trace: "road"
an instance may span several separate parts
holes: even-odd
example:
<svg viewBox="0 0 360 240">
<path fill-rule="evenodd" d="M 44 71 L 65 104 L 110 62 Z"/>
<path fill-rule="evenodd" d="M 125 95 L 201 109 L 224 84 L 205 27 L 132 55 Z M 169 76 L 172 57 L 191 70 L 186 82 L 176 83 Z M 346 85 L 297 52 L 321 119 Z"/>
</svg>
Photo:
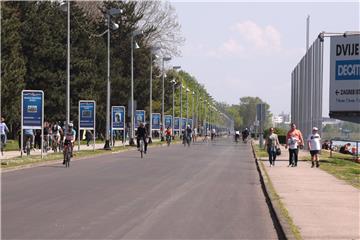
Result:
<svg viewBox="0 0 360 240">
<path fill-rule="evenodd" d="M 197 144 L 185 149 L 182 145 L 173 145 L 169 147 L 150 147 L 149 152 L 142 160 L 138 151 L 134 151 L 105 155 L 72 162 L 71 168 L 67 169 L 61 164 L 56 164 L 15 171 L 2 174 L 2 239 L 212 239 L 278 239 L 277 234 L 262 191 L 258 174 L 250 149 L 250 145 L 240 144 L 236 145 L 228 141 L 220 141 L 214 144 Z"/>
</svg>

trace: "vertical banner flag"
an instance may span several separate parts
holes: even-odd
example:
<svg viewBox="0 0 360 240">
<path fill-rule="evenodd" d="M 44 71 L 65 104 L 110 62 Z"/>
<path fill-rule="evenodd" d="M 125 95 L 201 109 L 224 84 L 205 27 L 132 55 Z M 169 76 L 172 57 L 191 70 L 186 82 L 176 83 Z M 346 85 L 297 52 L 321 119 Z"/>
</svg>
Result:
<svg viewBox="0 0 360 240">
<path fill-rule="evenodd" d="M 168 127 L 172 128 L 172 116 L 170 115 L 165 115 L 165 128 L 169 128 Z"/>
<path fill-rule="evenodd" d="M 141 122 L 144 123 L 145 121 L 145 111 L 143 110 L 136 110 L 135 115 L 135 128 L 138 128 Z"/>
<path fill-rule="evenodd" d="M 160 124 L 161 114 L 159 113 L 153 113 L 152 116 L 152 129 L 155 130 L 160 130 Z"/>
<path fill-rule="evenodd" d="M 112 115 L 111 113 L 112 119 L 112 129 L 115 130 L 124 130 L 125 122 L 125 107 L 123 106 L 112 106 Z"/>
<path fill-rule="evenodd" d="M 43 91 L 39 90 L 23 90 L 22 93 L 22 122 L 23 128 L 28 129 L 42 129 L 43 119 L 43 107 L 44 95 Z"/>
<path fill-rule="evenodd" d="M 88 100 L 82 100 L 80 101 L 79 102 L 79 129 L 95 129 L 95 101 L 90 101 L 92 100 L 86 101 Z"/>
</svg>

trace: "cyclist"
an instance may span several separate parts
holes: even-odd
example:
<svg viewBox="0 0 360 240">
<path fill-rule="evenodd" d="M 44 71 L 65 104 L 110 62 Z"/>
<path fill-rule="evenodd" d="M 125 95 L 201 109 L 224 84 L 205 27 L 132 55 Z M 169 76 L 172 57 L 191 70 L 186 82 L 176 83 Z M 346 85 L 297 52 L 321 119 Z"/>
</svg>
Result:
<svg viewBox="0 0 360 240">
<path fill-rule="evenodd" d="M 146 155 L 147 151 L 147 143 L 146 139 L 148 135 L 144 123 L 141 122 L 137 130 L 137 134 L 136 132 L 137 138 L 137 147 L 139 151 L 140 149 L 140 139 L 143 139 L 144 145 L 144 152 Z"/>
<path fill-rule="evenodd" d="M 183 140 L 184 144 L 184 146 L 186 142 L 190 148 L 190 144 L 192 136 L 192 130 L 190 126 L 191 125 L 187 125 L 187 128 L 185 129 L 184 142 Z"/>
<path fill-rule="evenodd" d="M 213 141 L 216 136 L 216 131 L 214 127 L 211 132 L 211 141 Z"/>
<path fill-rule="evenodd" d="M 167 127 L 166 132 L 165 130 L 166 141 L 170 143 L 171 142 L 172 132 L 170 127 Z"/>
<path fill-rule="evenodd" d="M 59 126 L 57 122 L 54 122 L 53 126 L 52 127 L 52 137 L 53 141 L 57 143 L 58 146 L 60 143 L 60 139 L 61 135 L 63 135 L 61 127 Z"/>
<path fill-rule="evenodd" d="M 240 137 L 240 133 L 237 129 L 237 131 L 235 131 L 235 142 L 238 142 L 238 140 Z"/>
<path fill-rule="evenodd" d="M 73 124 L 71 121 L 68 125 L 68 130 L 66 131 L 65 129 L 64 140 L 64 146 L 70 145 L 71 151 L 71 158 L 73 155 L 73 147 L 75 142 L 76 136 L 76 132 L 73 128 Z M 65 164 L 65 151 L 64 154 L 64 159 L 63 164 Z"/>
<path fill-rule="evenodd" d="M 248 128 L 245 128 L 242 132 L 242 139 L 244 143 L 249 135 L 249 131 Z"/>
</svg>

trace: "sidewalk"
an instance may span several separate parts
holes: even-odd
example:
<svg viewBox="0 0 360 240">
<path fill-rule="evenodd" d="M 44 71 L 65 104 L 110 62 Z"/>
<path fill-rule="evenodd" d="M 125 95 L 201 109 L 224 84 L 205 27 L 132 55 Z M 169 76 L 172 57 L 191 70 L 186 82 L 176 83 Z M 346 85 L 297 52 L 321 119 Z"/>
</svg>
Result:
<svg viewBox="0 0 360 240">
<path fill-rule="evenodd" d="M 0 159 L 3 160 L 19 157 L 21 156 L 21 152 L 19 151 L 5 151 L 3 156 L 0 155 Z M 88 146 L 85 144 L 81 144 L 80 146 L 80 150 L 93 150 L 93 145 L 91 142 L 89 146 Z M 105 143 L 96 143 L 95 145 L 95 149 L 103 149 Z M 38 149 L 34 150 L 32 150 L 30 154 L 33 155 L 41 155 L 41 151 Z M 122 141 L 118 140 L 115 143 L 115 147 L 123 146 L 123 145 Z M 74 152 L 77 152 L 78 150 L 78 145 L 76 141 L 74 148 Z M 152 141 L 154 142 L 158 142 L 161 140 L 157 138 L 153 138 Z M 43 153 L 44 157 L 46 154 L 50 154 L 54 152 L 51 150 L 50 149 L 47 153 Z M 129 145 L 129 141 L 125 142 L 125 146 Z M 26 153 L 24 153 L 23 156 L 26 156 Z"/>
<path fill-rule="evenodd" d="M 360 191 L 354 187 L 317 168 L 311 168 L 311 164 L 300 160 L 297 167 L 288 167 L 288 151 L 282 146 L 282 153 L 277 159 L 274 167 L 269 167 L 268 158 L 264 157 L 259 159 L 262 161 L 276 191 L 294 223 L 299 229 L 303 239 L 360 239 Z M 310 154 L 307 151 L 301 150 L 298 157 Z"/>
</svg>

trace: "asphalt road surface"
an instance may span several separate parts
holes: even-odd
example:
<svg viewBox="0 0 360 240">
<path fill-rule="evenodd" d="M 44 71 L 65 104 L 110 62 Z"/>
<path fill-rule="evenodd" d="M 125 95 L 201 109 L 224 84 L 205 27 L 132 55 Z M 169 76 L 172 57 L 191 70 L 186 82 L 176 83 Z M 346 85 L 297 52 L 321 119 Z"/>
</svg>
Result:
<svg viewBox="0 0 360 240">
<path fill-rule="evenodd" d="M 147 155 L 142 160 L 138 151 L 132 151 L 95 157 L 82 160 L 73 161 L 70 168 L 64 168 L 62 164 L 56 164 L 9 172 L 2 174 L 2 239 L 274 239 L 278 238 L 261 186 L 259 177 L 249 144 L 235 144 L 230 141 L 221 140 L 213 144 L 198 144 L 185 148 L 181 145 L 172 145 L 168 147 L 150 147 Z"/>
</svg>

